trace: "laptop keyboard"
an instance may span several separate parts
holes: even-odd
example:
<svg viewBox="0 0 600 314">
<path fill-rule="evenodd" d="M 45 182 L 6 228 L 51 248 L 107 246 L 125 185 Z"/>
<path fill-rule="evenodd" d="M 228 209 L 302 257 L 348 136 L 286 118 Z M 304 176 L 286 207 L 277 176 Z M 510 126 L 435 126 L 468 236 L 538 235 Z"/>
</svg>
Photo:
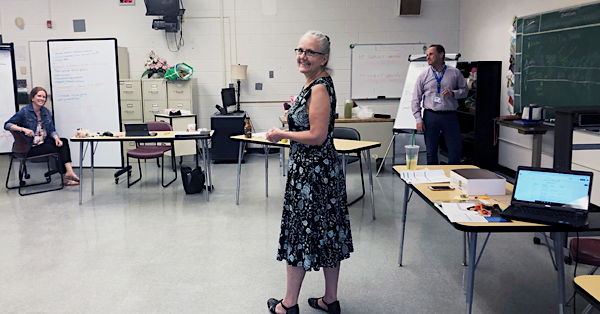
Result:
<svg viewBox="0 0 600 314">
<path fill-rule="evenodd" d="M 563 212 L 554 210 L 542 209 L 543 208 L 528 207 L 520 206 L 519 209 L 523 212 L 538 215 L 550 217 L 572 218 L 576 218 L 581 216 L 575 213 Z"/>
</svg>

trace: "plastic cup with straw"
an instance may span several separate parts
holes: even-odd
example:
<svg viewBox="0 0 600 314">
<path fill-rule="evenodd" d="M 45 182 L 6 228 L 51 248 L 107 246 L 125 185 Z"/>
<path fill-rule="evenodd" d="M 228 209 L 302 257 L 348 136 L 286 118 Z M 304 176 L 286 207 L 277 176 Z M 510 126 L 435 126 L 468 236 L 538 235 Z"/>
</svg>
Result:
<svg viewBox="0 0 600 314">
<path fill-rule="evenodd" d="M 416 165 L 418 161 L 418 153 L 419 147 L 418 145 L 414 145 L 415 136 L 415 132 L 413 132 L 412 136 L 411 145 L 406 145 L 405 147 L 408 170 L 416 170 Z"/>
</svg>

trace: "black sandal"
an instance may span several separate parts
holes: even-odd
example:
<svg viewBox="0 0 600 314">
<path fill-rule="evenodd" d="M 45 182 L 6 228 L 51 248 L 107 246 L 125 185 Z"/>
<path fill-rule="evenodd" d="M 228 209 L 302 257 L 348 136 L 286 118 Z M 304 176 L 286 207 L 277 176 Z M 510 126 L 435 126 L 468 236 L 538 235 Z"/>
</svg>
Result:
<svg viewBox="0 0 600 314">
<path fill-rule="evenodd" d="M 279 300 L 272 298 L 267 301 L 267 305 L 270 312 L 274 314 L 278 314 L 275 310 L 277 305 L 281 303 L 282 308 L 285 310 L 287 314 L 299 314 L 299 308 L 298 304 L 295 305 L 289 308 L 285 307 L 282 302 L 284 300 Z"/>
<path fill-rule="evenodd" d="M 308 300 L 309 305 L 314 308 L 317 309 L 333 314 L 339 314 L 341 313 L 341 309 L 339 301 L 332 302 L 331 304 L 326 303 L 322 298 L 310 298 Z M 321 299 L 323 303 L 327 306 L 327 309 L 321 307 L 318 303 L 318 299 Z"/>
</svg>

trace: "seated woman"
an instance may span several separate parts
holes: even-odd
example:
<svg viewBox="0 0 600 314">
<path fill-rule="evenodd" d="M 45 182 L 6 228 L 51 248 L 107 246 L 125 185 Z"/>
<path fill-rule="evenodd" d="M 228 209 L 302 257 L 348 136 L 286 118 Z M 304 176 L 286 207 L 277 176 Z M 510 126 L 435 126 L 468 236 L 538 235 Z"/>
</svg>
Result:
<svg viewBox="0 0 600 314">
<path fill-rule="evenodd" d="M 30 93 L 30 99 L 32 103 L 21 109 L 5 123 L 4 129 L 24 133 L 30 144 L 30 149 L 27 156 L 36 156 L 51 153 L 59 153 L 62 163 L 60 171 L 63 175 L 63 181 L 65 185 L 79 185 L 79 178 L 74 172 L 71 163 L 70 151 L 67 139 L 59 138 L 52 121 L 51 114 L 49 110 L 43 107 L 46 103 L 47 93 L 45 89 L 41 87 L 34 87 Z"/>
</svg>

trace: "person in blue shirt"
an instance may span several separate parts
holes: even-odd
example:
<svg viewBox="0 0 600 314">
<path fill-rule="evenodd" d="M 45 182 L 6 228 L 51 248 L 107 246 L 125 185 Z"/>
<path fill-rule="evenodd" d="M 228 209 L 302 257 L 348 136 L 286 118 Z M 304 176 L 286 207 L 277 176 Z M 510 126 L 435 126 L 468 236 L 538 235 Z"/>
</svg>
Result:
<svg viewBox="0 0 600 314">
<path fill-rule="evenodd" d="M 29 95 L 31 103 L 20 110 L 7 121 L 4 125 L 5 130 L 20 132 L 24 134 L 30 144 L 30 149 L 27 156 L 37 156 L 50 153 L 59 153 L 62 164 L 60 169 L 63 176 L 63 181 L 65 185 L 79 185 L 79 179 L 73 170 L 71 157 L 68 140 L 64 138 L 59 138 L 58 134 L 52 121 L 50 110 L 44 108 L 47 98 L 47 93 L 45 89 L 41 87 L 34 87 Z"/>
<path fill-rule="evenodd" d="M 448 164 L 459 164 L 462 156 L 462 145 L 460 133 L 460 126 L 458 116 L 455 111 L 458 107 L 458 99 L 466 98 L 468 94 L 468 87 L 465 79 L 458 69 L 444 63 L 445 49 L 440 45 L 431 45 L 427 51 L 427 61 L 430 67 L 419 75 L 416 80 L 413 97 L 411 105 L 416 124 L 417 131 L 424 132 L 425 138 L 428 165 L 439 165 L 438 152 L 440 134 L 444 137 L 449 154 Z M 421 107 L 425 108 L 422 117 L 421 113 Z"/>
</svg>

